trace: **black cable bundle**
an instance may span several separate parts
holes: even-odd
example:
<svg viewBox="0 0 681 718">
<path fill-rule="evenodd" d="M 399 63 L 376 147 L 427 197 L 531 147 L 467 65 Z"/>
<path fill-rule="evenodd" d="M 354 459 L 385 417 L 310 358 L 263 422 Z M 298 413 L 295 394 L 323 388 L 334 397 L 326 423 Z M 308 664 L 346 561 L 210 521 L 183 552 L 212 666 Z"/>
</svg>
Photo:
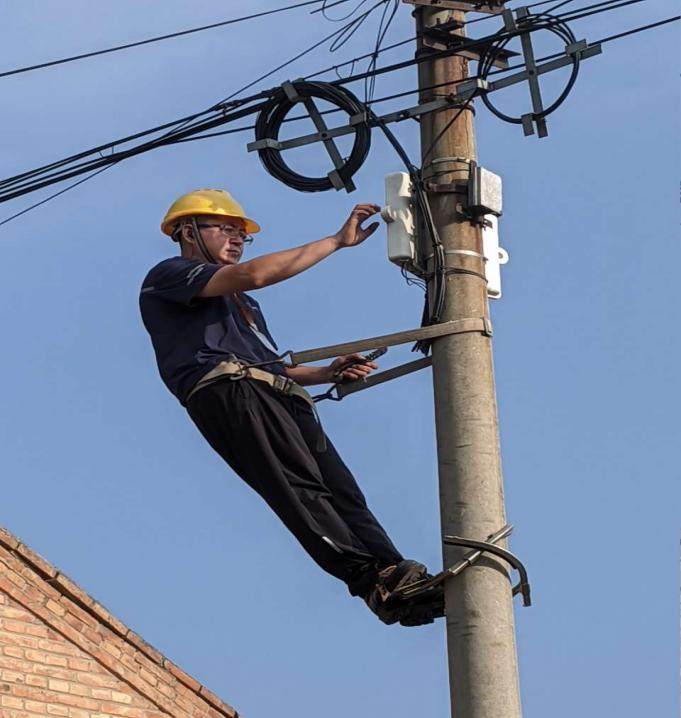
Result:
<svg viewBox="0 0 681 718">
<path fill-rule="evenodd" d="M 281 127 L 290 111 L 301 101 L 316 99 L 326 101 L 352 116 L 365 113 L 365 105 L 350 91 L 341 87 L 319 82 L 309 82 L 300 80 L 291 83 L 299 97 L 293 100 L 288 97 L 283 88 L 276 90 L 272 97 L 259 114 L 255 126 L 255 140 L 273 139 L 278 140 Z M 260 158 L 268 173 L 294 189 L 305 192 L 319 192 L 333 189 L 334 185 L 329 177 L 307 177 L 293 171 L 282 158 L 281 151 L 272 148 L 258 150 Z M 367 123 L 360 123 L 355 126 L 355 139 L 350 155 L 338 170 L 341 180 L 346 184 L 363 164 L 369 152 L 371 143 L 371 130 Z"/>
</svg>

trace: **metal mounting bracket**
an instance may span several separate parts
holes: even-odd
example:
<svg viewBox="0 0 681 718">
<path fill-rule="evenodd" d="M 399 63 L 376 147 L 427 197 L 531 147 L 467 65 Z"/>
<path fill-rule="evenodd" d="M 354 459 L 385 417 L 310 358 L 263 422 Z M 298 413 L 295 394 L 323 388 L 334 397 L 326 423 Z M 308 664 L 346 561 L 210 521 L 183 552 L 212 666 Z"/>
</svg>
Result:
<svg viewBox="0 0 681 718">
<path fill-rule="evenodd" d="M 573 64 L 575 56 L 582 60 L 601 54 L 602 49 L 600 44 L 590 45 L 584 40 L 566 46 L 563 56 L 556 59 L 537 65 L 534 55 L 534 50 L 531 37 L 531 30 L 523 31 L 523 27 L 516 24 L 516 19 L 522 19 L 529 15 L 528 7 L 520 7 L 515 12 L 515 19 L 512 10 L 503 9 L 503 18 L 505 27 L 508 32 L 518 33 L 521 41 L 524 62 L 526 69 L 520 72 L 489 83 L 487 92 L 498 90 L 520 82 L 528 81 L 533 111 L 522 116 L 522 125 L 525 136 L 534 135 L 535 127 L 539 138 L 549 136 L 546 121 L 543 115 L 544 108 L 538 76 L 567 65 Z"/>
<path fill-rule="evenodd" d="M 527 572 L 522 562 L 513 554 L 505 549 L 495 545 L 491 540 L 485 541 L 477 541 L 455 536 L 444 536 L 444 544 L 472 548 L 477 550 L 464 559 L 460 563 L 467 563 L 460 569 L 462 570 L 470 564 L 472 556 L 476 556 L 476 560 L 485 552 L 495 555 L 509 563 L 520 574 L 520 581 L 513 587 L 512 592 L 513 595 L 521 594 L 523 599 L 523 605 L 527 607 L 531 606 L 531 591 Z"/>
<path fill-rule="evenodd" d="M 461 28 L 464 24 L 456 20 L 424 28 L 422 39 L 424 45 L 439 51 L 453 49 L 457 49 L 457 44 L 462 46 L 457 54 L 470 60 L 479 61 L 481 55 L 485 52 L 486 48 L 475 47 L 467 49 L 466 44 L 470 44 L 470 40 L 463 36 L 454 34 L 453 31 Z M 508 59 L 519 56 L 517 52 L 500 49 L 495 54 L 493 65 L 502 69 L 508 68 Z"/>
<path fill-rule="evenodd" d="M 520 560 L 512 553 L 496 545 L 500 541 L 509 536 L 513 530 L 513 526 L 507 524 L 499 530 L 487 537 L 487 541 L 479 541 L 453 536 L 445 536 L 443 540 L 445 544 L 471 548 L 476 549 L 463 557 L 460 561 L 431 578 L 412 583 L 392 593 L 391 596 L 407 599 L 419 597 L 432 591 L 441 585 L 448 579 L 458 575 L 482 557 L 483 553 L 491 553 L 501 558 L 517 570 L 520 576 L 520 582 L 512 588 L 513 595 L 522 594 L 523 600 L 523 605 L 527 607 L 531 605 L 530 585 L 526 569 Z"/>
<path fill-rule="evenodd" d="M 421 6 L 430 7 L 434 9 L 449 9 L 458 10 L 466 12 L 474 12 L 490 14 L 498 14 L 502 12 L 505 0 L 487 0 L 487 2 L 480 2 L 461 0 L 403 0 L 405 3 L 417 6 Z"/>
</svg>

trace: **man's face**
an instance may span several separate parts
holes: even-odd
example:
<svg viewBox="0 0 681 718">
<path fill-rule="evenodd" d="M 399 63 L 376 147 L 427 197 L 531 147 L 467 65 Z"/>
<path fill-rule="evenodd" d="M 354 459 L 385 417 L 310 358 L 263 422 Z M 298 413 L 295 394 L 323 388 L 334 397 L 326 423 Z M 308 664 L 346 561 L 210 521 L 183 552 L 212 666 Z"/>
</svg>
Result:
<svg viewBox="0 0 681 718">
<path fill-rule="evenodd" d="M 219 264 L 226 265 L 234 265 L 238 263 L 242 256 L 247 235 L 244 230 L 244 221 L 238 218 L 207 216 L 198 216 L 196 220 L 203 239 L 210 253 Z"/>
</svg>

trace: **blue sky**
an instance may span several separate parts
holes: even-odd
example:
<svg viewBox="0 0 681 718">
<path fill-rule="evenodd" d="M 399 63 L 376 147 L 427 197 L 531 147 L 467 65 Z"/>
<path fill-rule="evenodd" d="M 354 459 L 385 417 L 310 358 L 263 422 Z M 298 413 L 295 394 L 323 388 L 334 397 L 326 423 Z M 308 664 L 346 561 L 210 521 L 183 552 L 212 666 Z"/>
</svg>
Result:
<svg viewBox="0 0 681 718">
<path fill-rule="evenodd" d="M 312 563 L 266 507 L 209 449 L 157 376 L 150 344 L 138 317 L 137 288 L 149 267 L 174 251 L 157 227 L 173 198 L 194 187 L 223 187 L 233 192 L 264 228 L 253 253 L 291 246 L 335 232 L 355 201 L 383 202 L 383 175 L 402 168 L 378 133 L 354 194 L 300 194 L 273 180 L 244 148 L 250 134 L 189 143 L 132 159 L 1 229 L 4 345 L 0 522 L 74 578 L 140 634 L 250 718 L 279 714 L 306 717 L 448 715 L 443 623 L 419 629 L 387 628 Z M 503 273 L 504 298 L 491 307 L 508 519 L 517 527 L 511 545 L 530 571 L 536 605 L 516 610 L 523 704 L 526 717 L 671 715 L 677 700 L 679 481 L 677 281 L 679 261 L 677 27 L 672 25 L 604 46 L 604 55 L 584 63 L 572 95 L 549 120 L 549 139 L 524 138 L 519 128 L 496 120 L 479 102 L 476 123 L 480 162 L 504 177 L 506 207 L 499 232 L 511 258 Z M 300 11 L 2 80 L 2 177 L 207 107 L 334 29 L 325 19 Z M 402 552 L 440 568 L 440 550 L 431 379 L 424 373 L 323 408 L 323 422 Z M 387 262 L 383 229 L 359 249 L 340 253 L 298 278 L 258 294 L 279 345 L 300 349 L 412 327 L 419 323 L 422 296 Z M 192 3 L 31 0 L 6 7 L 2 31 L 4 70 L 277 6 L 271 0 Z M 672 3 L 652 1 L 574 23 L 577 37 L 591 40 L 671 15 Z M 322 48 L 262 86 L 315 71 L 334 62 Z M 416 87 L 414 71 L 378 79 L 377 96 Z M 370 50 L 373 24 L 335 55 L 340 61 Z M 408 6 L 402 8 L 387 41 L 404 40 L 413 30 Z M 407 122 L 396 129 L 412 157 L 417 158 L 417 126 Z M 498 98 L 506 108 L 526 109 L 526 87 Z M 18 199 L 0 207 L 0 220 L 48 193 Z M 326 166 L 320 148 L 308 148 L 302 159 L 309 168 Z M 385 357 L 385 367 L 410 358 L 408 349 L 394 349 Z M 383 60 L 408 58 L 412 50 L 401 47 Z"/>
</svg>

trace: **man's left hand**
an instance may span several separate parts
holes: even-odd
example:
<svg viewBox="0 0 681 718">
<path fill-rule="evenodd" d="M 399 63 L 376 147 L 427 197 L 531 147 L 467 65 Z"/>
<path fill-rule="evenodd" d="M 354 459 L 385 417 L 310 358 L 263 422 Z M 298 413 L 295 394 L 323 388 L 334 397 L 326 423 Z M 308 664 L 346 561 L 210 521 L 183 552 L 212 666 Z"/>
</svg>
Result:
<svg viewBox="0 0 681 718">
<path fill-rule="evenodd" d="M 336 382 L 341 381 L 351 381 L 365 379 L 373 370 L 378 369 L 378 365 L 374 362 L 365 360 L 361 354 L 358 353 L 341 356 L 334 360 L 328 368 L 330 376 L 330 381 Z"/>
</svg>

